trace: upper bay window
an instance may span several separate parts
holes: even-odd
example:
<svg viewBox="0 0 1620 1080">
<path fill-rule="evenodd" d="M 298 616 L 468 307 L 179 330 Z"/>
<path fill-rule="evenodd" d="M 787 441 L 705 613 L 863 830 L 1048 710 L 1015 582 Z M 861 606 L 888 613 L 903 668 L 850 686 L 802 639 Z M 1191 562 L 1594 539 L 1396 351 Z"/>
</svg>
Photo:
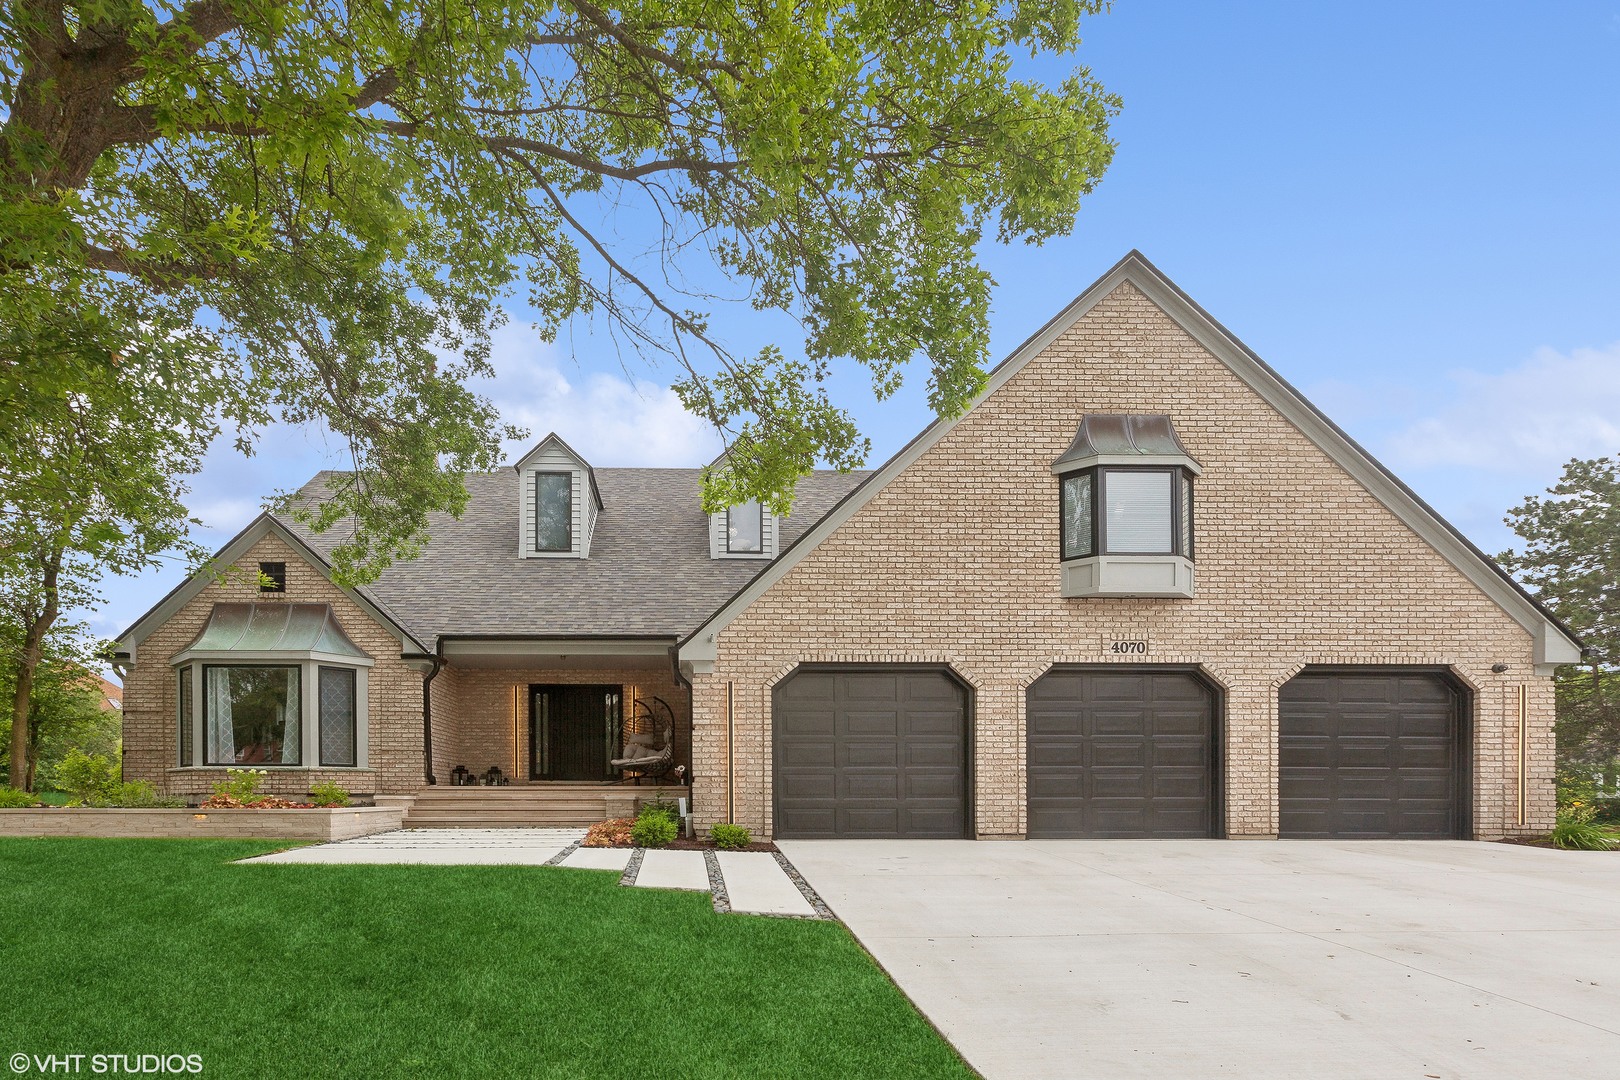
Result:
<svg viewBox="0 0 1620 1080">
<path fill-rule="evenodd" d="M 1192 476 L 1185 469 L 1117 466 L 1099 467 L 1062 476 L 1063 558 L 1067 560 L 1098 555 L 1176 555 L 1191 558 L 1191 508 Z"/>
<path fill-rule="evenodd" d="M 1083 418 L 1071 447 L 1051 467 L 1059 478 L 1059 514 L 1063 596 L 1193 596 L 1193 483 L 1201 470 L 1181 442 L 1167 416 L 1091 415 Z"/>
</svg>

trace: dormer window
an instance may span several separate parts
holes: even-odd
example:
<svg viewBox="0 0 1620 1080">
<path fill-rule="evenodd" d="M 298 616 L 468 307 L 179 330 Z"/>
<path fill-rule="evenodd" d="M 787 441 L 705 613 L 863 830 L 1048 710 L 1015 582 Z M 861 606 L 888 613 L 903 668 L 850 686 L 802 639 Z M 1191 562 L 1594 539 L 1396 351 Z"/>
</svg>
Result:
<svg viewBox="0 0 1620 1080">
<path fill-rule="evenodd" d="M 762 504 L 756 500 L 729 507 L 726 513 L 726 549 L 729 554 L 760 555 L 764 550 L 764 512 Z"/>
<path fill-rule="evenodd" d="M 535 511 L 534 538 L 535 552 L 552 553 L 570 552 L 573 548 L 573 474 L 569 472 L 536 472 L 534 476 L 535 488 Z"/>
<path fill-rule="evenodd" d="M 745 559 L 754 560 L 774 558 L 778 551 L 779 520 L 760 501 L 746 501 L 710 515 L 710 554 L 712 559 Z"/>
<path fill-rule="evenodd" d="M 527 558 L 588 558 L 594 529 L 602 504 L 593 469 L 566 443 L 553 432 L 520 459 L 514 467 L 519 475 L 519 556 Z"/>
<path fill-rule="evenodd" d="M 1070 448 L 1051 467 L 1058 476 L 1062 595 L 1066 597 L 1191 597 L 1194 591 L 1192 483 L 1201 470 L 1182 444 L 1167 416 L 1092 415 L 1083 418 Z"/>
</svg>

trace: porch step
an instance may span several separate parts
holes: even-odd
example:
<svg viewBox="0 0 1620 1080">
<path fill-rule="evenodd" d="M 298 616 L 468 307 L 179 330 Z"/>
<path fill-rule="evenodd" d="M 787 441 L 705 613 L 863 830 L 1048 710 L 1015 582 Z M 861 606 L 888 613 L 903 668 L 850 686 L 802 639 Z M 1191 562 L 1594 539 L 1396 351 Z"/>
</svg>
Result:
<svg viewBox="0 0 1620 1080">
<path fill-rule="evenodd" d="M 660 788 L 582 783 L 549 783 L 499 788 L 473 787 L 466 788 L 432 787 L 419 791 L 405 818 L 404 828 L 551 828 L 587 826 L 610 817 L 633 813 L 638 800 L 647 801 L 658 797 Z M 664 787 L 660 792 L 666 800 L 689 798 L 689 788 Z"/>
</svg>

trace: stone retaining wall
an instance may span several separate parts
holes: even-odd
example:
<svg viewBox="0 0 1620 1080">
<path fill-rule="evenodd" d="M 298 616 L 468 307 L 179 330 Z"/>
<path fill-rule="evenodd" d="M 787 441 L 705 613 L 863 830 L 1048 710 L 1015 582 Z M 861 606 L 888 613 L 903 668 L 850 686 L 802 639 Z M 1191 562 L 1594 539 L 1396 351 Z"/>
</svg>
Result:
<svg viewBox="0 0 1620 1080">
<path fill-rule="evenodd" d="M 135 838 L 175 838 L 179 837 L 329 840 L 341 840 L 399 828 L 407 807 L 403 805 L 357 807 L 292 809 L 88 808 L 0 809 L 0 836 Z"/>
</svg>

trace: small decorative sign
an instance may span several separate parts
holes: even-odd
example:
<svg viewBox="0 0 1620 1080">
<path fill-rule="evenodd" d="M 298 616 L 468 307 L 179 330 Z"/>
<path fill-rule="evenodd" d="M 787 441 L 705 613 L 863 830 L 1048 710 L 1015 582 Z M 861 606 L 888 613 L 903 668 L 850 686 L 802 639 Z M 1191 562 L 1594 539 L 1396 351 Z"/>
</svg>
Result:
<svg viewBox="0 0 1620 1080">
<path fill-rule="evenodd" d="M 1111 656 L 1146 656 L 1149 652 L 1149 640 L 1145 638 L 1122 639 L 1105 637 L 1102 644 L 1104 653 Z"/>
</svg>

